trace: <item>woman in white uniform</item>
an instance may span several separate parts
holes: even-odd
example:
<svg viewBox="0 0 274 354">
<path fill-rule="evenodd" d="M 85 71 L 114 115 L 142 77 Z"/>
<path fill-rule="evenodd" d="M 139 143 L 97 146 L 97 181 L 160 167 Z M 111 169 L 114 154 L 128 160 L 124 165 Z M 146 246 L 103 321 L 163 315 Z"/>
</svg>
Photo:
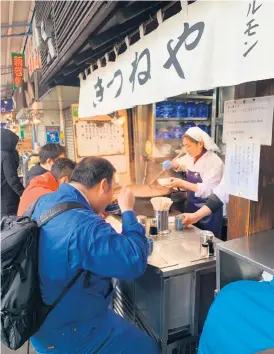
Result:
<svg viewBox="0 0 274 354">
<path fill-rule="evenodd" d="M 189 129 L 188 129 L 183 137 L 183 143 L 186 155 L 181 158 L 174 161 L 165 161 L 162 167 L 169 169 L 173 168 L 176 172 L 183 171 L 186 173 L 186 181 L 179 178 L 171 178 L 169 186 L 173 188 L 179 188 L 187 190 L 187 204 L 186 213 L 194 213 L 207 203 L 207 198 L 212 194 L 214 189 L 218 186 L 222 178 L 224 169 L 224 165 L 221 159 L 215 152 L 219 152 L 219 148 L 214 142 L 212 138 L 198 127 L 194 127 Z M 196 226 L 203 230 L 208 230 L 213 232 L 217 237 L 221 235 L 222 219 L 222 208 L 219 208 L 217 211 L 199 221 Z"/>
</svg>

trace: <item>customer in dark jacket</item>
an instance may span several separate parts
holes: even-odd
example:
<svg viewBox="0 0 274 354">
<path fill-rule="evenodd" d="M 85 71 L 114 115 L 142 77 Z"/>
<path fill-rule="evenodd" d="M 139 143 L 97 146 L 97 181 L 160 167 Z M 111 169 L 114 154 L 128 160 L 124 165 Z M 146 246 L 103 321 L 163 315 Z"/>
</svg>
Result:
<svg viewBox="0 0 274 354">
<path fill-rule="evenodd" d="M 24 188 L 19 179 L 17 172 L 19 165 L 19 156 L 16 150 L 16 146 L 19 140 L 18 136 L 11 131 L 10 130 L 1 128 L 1 218 L 6 215 L 16 215 L 21 195 L 23 194 Z"/>
<path fill-rule="evenodd" d="M 58 158 L 62 158 L 65 157 L 65 152 L 64 147 L 58 144 L 52 143 L 48 143 L 42 147 L 39 154 L 39 160 L 41 161 L 34 166 L 28 171 L 27 179 L 27 183 L 28 185 L 31 180 L 31 179 L 37 176 L 39 176 L 51 170 L 51 168 L 53 164 Z"/>
</svg>

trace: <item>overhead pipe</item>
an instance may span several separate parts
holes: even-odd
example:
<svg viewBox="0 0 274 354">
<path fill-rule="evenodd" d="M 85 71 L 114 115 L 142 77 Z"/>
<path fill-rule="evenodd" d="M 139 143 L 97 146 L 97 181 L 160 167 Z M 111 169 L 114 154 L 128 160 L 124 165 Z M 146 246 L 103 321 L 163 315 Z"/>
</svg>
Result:
<svg viewBox="0 0 274 354">
<path fill-rule="evenodd" d="M 1 25 L 1 28 L 4 29 L 9 28 L 24 27 L 30 27 L 31 25 L 31 23 L 20 23 L 16 24 L 13 24 Z"/>
<path fill-rule="evenodd" d="M 1 38 L 14 37 L 29 36 L 33 35 L 32 34 L 31 32 L 24 32 L 26 33 L 11 34 L 7 34 L 1 35 Z"/>
</svg>

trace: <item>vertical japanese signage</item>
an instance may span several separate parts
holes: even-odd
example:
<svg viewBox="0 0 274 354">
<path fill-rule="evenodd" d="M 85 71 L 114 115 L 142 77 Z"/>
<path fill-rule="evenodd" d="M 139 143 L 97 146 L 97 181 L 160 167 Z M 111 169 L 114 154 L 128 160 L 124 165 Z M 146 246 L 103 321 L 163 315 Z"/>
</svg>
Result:
<svg viewBox="0 0 274 354">
<path fill-rule="evenodd" d="M 17 87 L 21 84 L 23 80 L 24 66 L 24 54 L 16 53 L 12 53 L 12 60 L 13 78 L 13 88 L 15 91 Z"/>
</svg>

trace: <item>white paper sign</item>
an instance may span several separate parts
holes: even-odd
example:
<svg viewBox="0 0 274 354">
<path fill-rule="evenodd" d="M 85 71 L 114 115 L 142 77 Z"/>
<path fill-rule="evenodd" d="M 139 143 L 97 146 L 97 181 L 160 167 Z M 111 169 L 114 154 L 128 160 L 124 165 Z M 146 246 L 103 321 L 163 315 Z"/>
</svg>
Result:
<svg viewBox="0 0 274 354">
<path fill-rule="evenodd" d="M 233 140 L 227 142 L 225 170 L 226 183 L 228 187 L 228 193 L 232 195 L 255 201 L 258 201 L 259 170 L 260 164 L 260 142 L 253 139 L 249 139 L 247 140 L 237 141 Z"/>
<path fill-rule="evenodd" d="M 273 26 L 274 1 L 219 1 L 199 1 L 188 6 L 186 11 L 182 11 L 160 24 L 157 29 L 142 37 L 139 41 L 132 45 L 122 54 L 117 57 L 115 62 L 108 62 L 105 67 L 100 67 L 85 77 L 81 76 L 80 81 L 79 118 L 105 114 L 139 105 L 154 103 L 189 91 L 202 90 L 218 87 L 236 85 L 244 82 L 268 79 L 274 77 L 274 67 L 273 63 L 274 53 Z"/>
<path fill-rule="evenodd" d="M 75 123 L 77 139 L 77 153 L 79 157 L 91 156 L 113 155 L 117 155 L 124 154 L 125 150 L 124 141 L 124 132 L 123 127 L 116 125 L 111 122 L 103 122 L 81 121 L 81 120 Z"/>
<path fill-rule="evenodd" d="M 272 142 L 273 110 L 274 112 L 274 96 L 268 96 L 266 97 L 254 98 L 231 101 L 225 101 L 223 134 L 223 141 L 225 144 L 228 139 L 237 138 L 235 139 L 246 138 L 251 138 L 260 141 L 261 145 L 267 145 L 271 146 Z"/>
</svg>

